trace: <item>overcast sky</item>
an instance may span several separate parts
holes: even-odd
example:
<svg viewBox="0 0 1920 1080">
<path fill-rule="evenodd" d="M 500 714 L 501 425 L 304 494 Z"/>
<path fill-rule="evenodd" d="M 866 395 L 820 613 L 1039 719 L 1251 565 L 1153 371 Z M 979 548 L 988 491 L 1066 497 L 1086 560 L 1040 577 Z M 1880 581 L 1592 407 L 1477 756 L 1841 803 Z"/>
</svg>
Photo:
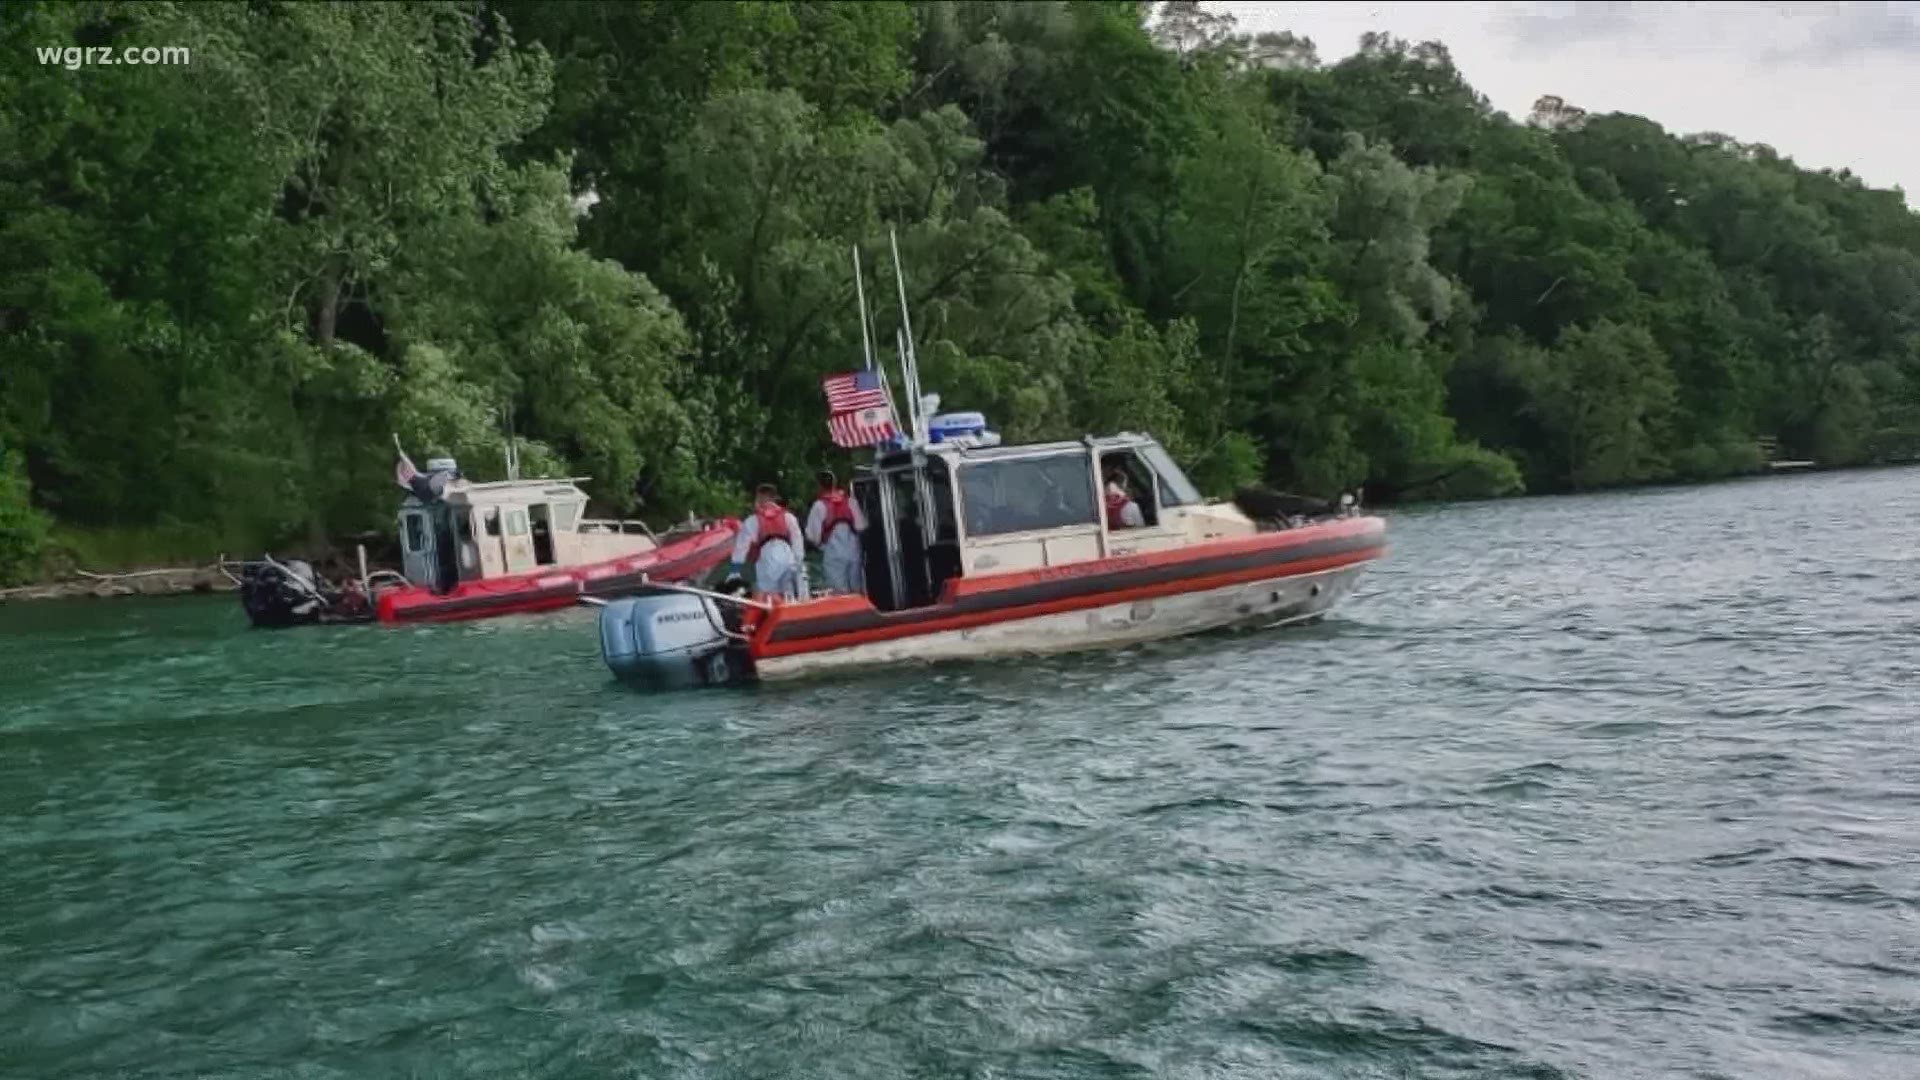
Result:
<svg viewBox="0 0 1920 1080">
<path fill-rule="evenodd" d="M 1806 167 L 1850 168 L 1873 187 L 1903 187 L 1910 206 L 1920 206 L 1920 2 L 1802 3 L 1356 3 L 1209 2 L 1204 7 L 1233 14 L 1244 32 L 1287 30 L 1312 38 L 1324 63 L 1354 52 L 1361 34 L 1377 28 L 1414 41 L 1436 39 L 1445 43 L 1468 81 L 1500 110 L 1524 120 L 1536 98 L 1552 93 L 1592 113 L 1621 112 L 1644 115 L 1676 133 L 1719 131 L 1746 142 L 1766 143 Z"/>
</svg>

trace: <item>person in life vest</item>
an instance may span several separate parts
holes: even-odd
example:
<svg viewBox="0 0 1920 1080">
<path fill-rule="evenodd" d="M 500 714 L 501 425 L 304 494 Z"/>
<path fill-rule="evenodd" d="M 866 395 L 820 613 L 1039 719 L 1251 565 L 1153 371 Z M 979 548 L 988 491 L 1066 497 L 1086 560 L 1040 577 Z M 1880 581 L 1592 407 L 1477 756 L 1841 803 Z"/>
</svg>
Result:
<svg viewBox="0 0 1920 1080">
<path fill-rule="evenodd" d="M 838 486 L 834 473 L 824 469 L 817 476 L 819 492 L 809 511 L 805 527 L 808 541 L 822 551 L 824 577 L 828 588 L 839 593 L 865 592 L 861 538 L 869 523 L 860 505 Z"/>
<path fill-rule="evenodd" d="M 755 595 L 760 597 L 779 596 L 791 599 L 803 597 L 805 588 L 802 555 L 803 534 L 799 522 L 779 501 L 776 488 L 769 484 L 763 484 L 757 489 L 754 508 L 738 530 L 731 558 L 733 572 L 737 576 L 748 563 L 753 565 Z"/>
<path fill-rule="evenodd" d="M 1110 530 L 1142 527 L 1145 523 L 1143 514 L 1137 502 L 1128 494 L 1126 477 L 1123 471 L 1117 469 L 1108 471 L 1105 495 L 1105 508 L 1107 524 Z"/>
</svg>

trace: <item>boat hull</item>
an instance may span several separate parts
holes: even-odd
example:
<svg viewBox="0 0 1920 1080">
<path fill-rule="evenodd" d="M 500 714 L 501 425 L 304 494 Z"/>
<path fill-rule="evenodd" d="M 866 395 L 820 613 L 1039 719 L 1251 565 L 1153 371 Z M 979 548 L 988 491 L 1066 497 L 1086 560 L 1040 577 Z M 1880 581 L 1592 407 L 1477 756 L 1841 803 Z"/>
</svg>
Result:
<svg viewBox="0 0 1920 1080">
<path fill-rule="evenodd" d="M 1243 623 L 1306 621 L 1323 613 L 1345 596 L 1364 566 L 1385 554 L 1385 523 L 1365 516 L 1142 554 L 1132 554 L 950 581 L 940 602 L 922 608 L 880 613 L 862 596 L 845 596 L 776 606 L 753 630 L 747 649 L 757 678 L 773 680 L 818 671 L 919 660 L 977 658 L 1111 646 L 1201 632 Z"/>
<path fill-rule="evenodd" d="M 695 590 L 660 589 L 605 605 L 601 612 L 601 656 L 616 676 L 637 686 L 658 689 L 789 679 L 813 674 L 916 662 L 986 659 L 1120 646 L 1238 626 L 1298 623 L 1320 618 L 1346 596 L 1368 565 L 1385 554 L 1385 525 L 1378 518 L 1348 518 L 1164 550 L 948 580 L 937 604 L 881 612 L 863 595 L 832 596 L 742 611 L 723 607 L 724 597 Z"/>
<path fill-rule="evenodd" d="M 388 624 L 446 622 L 551 611 L 574 606 L 584 597 L 603 598 L 630 594 L 644 588 L 651 581 L 681 582 L 704 574 L 729 557 L 738 522 L 728 519 L 642 554 L 597 563 L 467 583 L 443 594 L 417 585 L 380 594 L 377 606 L 378 621 Z"/>
<path fill-rule="evenodd" d="M 755 660 L 754 671 L 762 681 L 776 681 L 814 674 L 902 664 L 1047 654 L 1116 647 L 1243 626 L 1272 626 L 1308 622 L 1320 618 L 1350 591 L 1367 563 L 1359 561 L 1345 566 L 1266 578 L 1212 588 L 1004 620 L 971 627 L 939 631 Z"/>
</svg>

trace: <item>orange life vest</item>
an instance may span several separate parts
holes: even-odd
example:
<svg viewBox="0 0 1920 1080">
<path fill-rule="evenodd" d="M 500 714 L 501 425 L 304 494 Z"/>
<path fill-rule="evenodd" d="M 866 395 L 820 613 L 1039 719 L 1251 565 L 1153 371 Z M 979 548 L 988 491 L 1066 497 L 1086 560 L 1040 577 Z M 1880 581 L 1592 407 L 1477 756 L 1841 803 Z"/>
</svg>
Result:
<svg viewBox="0 0 1920 1080">
<path fill-rule="evenodd" d="M 1124 527 L 1124 510 L 1131 501 L 1124 492 L 1109 488 L 1105 497 L 1105 504 L 1108 529 L 1118 529 Z"/>
<path fill-rule="evenodd" d="M 851 501 L 845 491 L 833 489 L 819 495 L 819 501 L 825 505 L 826 511 L 821 530 L 821 542 L 823 546 L 837 527 L 843 525 L 854 530 L 856 521 Z"/>
<path fill-rule="evenodd" d="M 800 547 L 787 525 L 787 510 L 777 503 L 769 503 L 755 509 L 755 517 L 758 523 L 757 534 L 748 554 L 748 563 L 757 562 L 762 547 L 770 541 L 783 541 L 797 554 Z"/>
</svg>

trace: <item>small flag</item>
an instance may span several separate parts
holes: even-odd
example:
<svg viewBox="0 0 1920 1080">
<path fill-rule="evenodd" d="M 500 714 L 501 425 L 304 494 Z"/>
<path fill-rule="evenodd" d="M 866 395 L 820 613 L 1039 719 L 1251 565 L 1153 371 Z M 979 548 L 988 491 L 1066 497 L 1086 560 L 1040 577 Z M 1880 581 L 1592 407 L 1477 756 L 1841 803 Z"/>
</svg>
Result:
<svg viewBox="0 0 1920 1080">
<path fill-rule="evenodd" d="M 897 439 L 899 434 L 890 408 L 884 405 L 877 408 L 857 410 L 851 413 L 837 414 L 829 418 L 829 430 L 833 441 L 838 447 L 849 448 L 874 445 Z"/>
<path fill-rule="evenodd" d="M 398 457 L 395 474 L 396 482 L 403 488 L 411 491 L 413 487 L 412 480 L 421 475 L 403 449 L 396 433 L 392 437 L 395 450 Z"/>
</svg>

